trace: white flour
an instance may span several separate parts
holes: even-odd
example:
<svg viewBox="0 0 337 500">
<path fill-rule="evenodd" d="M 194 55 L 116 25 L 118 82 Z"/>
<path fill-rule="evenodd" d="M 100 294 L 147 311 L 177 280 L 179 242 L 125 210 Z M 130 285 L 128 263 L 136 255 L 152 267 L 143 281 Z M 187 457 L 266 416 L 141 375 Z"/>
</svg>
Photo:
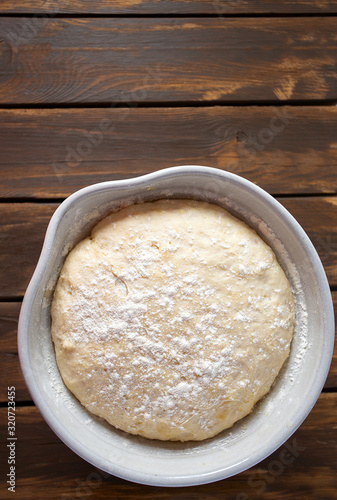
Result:
<svg viewBox="0 0 337 500">
<path fill-rule="evenodd" d="M 227 427 L 250 411 L 254 403 L 268 390 L 288 352 L 292 327 L 291 309 L 285 279 L 272 253 L 250 229 L 218 209 L 209 221 L 197 202 L 187 202 L 188 211 L 178 204 L 172 223 L 163 222 L 150 211 L 145 217 L 132 207 L 128 218 L 123 219 L 121 231 L 117 215 L 111 215 L 111 224 L 97 231 L 78 249 L 70 267 L 66 269 L 57 301 L 58 313 L 54 313 L 54 337 L 60 370 L 68 386 L 89 410 L 127 431 L 161 439 L 203 439 Z M 172 202 L 161 202 L 168 209 Z M 81 370 L 80 382 L 76 371 Z"/>
</svg>

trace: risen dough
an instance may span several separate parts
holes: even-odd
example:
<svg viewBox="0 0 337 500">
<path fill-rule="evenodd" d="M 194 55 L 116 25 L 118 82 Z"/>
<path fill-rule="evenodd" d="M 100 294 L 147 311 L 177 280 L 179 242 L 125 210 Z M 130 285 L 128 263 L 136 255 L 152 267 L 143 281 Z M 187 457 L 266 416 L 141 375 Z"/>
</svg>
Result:
<svg viewBox="0 0 337 500">
<path fill-rule="evenodd" d="M 249 413 L 257 401 L 267 393 L 288 355 L 294 327 L 294 302 L 290 285 L 273 252 L 253 230 L 218 206 L 206 203 L 186 200 L 162 200 L 131 206 L 107 217 L 96 226 L 89 237 L 80 242 L 69 254 L 60 274 L 52 303 L 52 333 L 59 370 L 67 387 L 90 412 L 103 418 L 116 427 L 130 433 L 162 440 L 201 440 L 215 435 Z"/>
</svg>

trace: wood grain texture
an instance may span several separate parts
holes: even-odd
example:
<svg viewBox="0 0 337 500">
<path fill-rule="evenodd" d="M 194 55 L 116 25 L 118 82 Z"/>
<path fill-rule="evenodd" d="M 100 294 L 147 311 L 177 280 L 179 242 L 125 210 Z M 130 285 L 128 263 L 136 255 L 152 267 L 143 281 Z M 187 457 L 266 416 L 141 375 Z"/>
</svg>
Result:
<svg viewBox="0 0 337 500">
<path fill-rule="evenodd" d="M 275 0 L 159 0 L 106 0 L 98 2 L 94 2 L 87 0 L 59 0 L 55 2 L 48 2 L 44 0 L 22 0 L 18 1 L 8 0 L 2 0 L 0 6 L 0 13 L 44 13 L 49 14 L 74 13 L 81 14 L 85 13 L 96 14 L 205 14 L 221 15 L 267 13 L 330 13 L 337 12 L 337 2 L 333 0 L 301 0 L 295 1 L 289 0 L 280 2 Z"/>
<path fill-rule="evenodd" d="M 0 204 L 0 265 L 2 272 L 2 278 L 0 282 L 0 295 L 4 300 L 8 297 L 12 298 L 23 294 L 32 276 L 40 254 L 47 226 L 53 213 L 56 209 L 56 205 L 41 204 L 22 204 Z"/>
<path fill-rule="evenodd" d="M 21 371 L 18 357 L 17 340 L 17 330 L 19 314 L 21 303 L 2 302 L 0 305 L 0 359 L 1 375 L 0 396 L 0 402 L 7 402 L 7 388 L 14 385 L 16 389 L 16 401 L 30 401 L 31 397 L 24 381 Z"/>
<path fill-rule="evenodd" d="M 13 203 L 1 203 L 0 208 L 0 265 L 3 270 L 4 279 L 0 283 L 0 299 L 22 297 L 35 268 L 42 246 L 46 228 L 52 214 L 56 210 L 57 204 Z M 306 197 L 304 198 L 280 198 L 281 202 L 299 222 L 308 234 L 316 248 L 322 260 L 331 286 L 337 286 L 337 197 Z"/>
<path fill-rule="evenodd" d="M 239 18 L 113 19 L 96 19 L 12 18 L 0 19 L 0 104 L 84 103 L 133 103 L 198 101 L 215 102 L 279 101 L 337 99 L 337 17 L 303 17 L 300 22 L 295 18 Z"/>
<path fill-rule="evenodd" d="M 288 448 L 284 445 L 258 465 L 249 470 L 231 478 L 209 485 L 174 489 L 145 486 L 125 481 L 98 470 L 77 456 L 61 442 L 46 424 L 35 407 L 17 408 L 17 488 L 21 498 L 45 499 L 48 490 L 48 500 L 82 498 L 135 500 L 136 498 L 166 500 L 173 499 L 180 500 L 219 499 L 234 500 L 261 499 L 272 500 L 313 499 L 317 498 L 334 499 L 337 482 L 336 429 L 334 415 L 337 409 L 337 394 L 321 394 L 315 406 L 303 424 L 287 442 Z M 1 422 L 1 435 L 5 435 L 7 430 L 6 409 L 1 408 L 0 412 Z M 282 450 L 287 450 L 288 464 L 282 464 Z M 1 446 L 0 452 L 2 461 L 6 460 L 6 448 Z M 7 490 L 1 498 L 13 498 Z"/>
<path fill-rule="evenodd" d="M 206 108 L 188 107 L 178 108 L 50 109 L 0 110 L 0 135 L 2 139 L 0 161 L 0 189 L 2 198 L 57 198 L 66 197 L 76 190 L 93 183 L 136 176 L 175 165 L 197 164 L 210 166 L 234 172 L 254 182 L 272 194 L 294 194 L 337 193 L 337 110 L 336 106 L 278 107 L 273 106 L 227 107 L 215 106 Z"/>
<path fill-rule="evenodd" d="M 281 204 L 293 215 L 307 233 L 315 247 L 320 257 L 331 286 L 337 286 L 337 198 L 333 197 L 321 198 L 314 198 L 309 197 L 305 198 L 298 198 L 280 199 Z"/>
<path fill-rule="evenodd" d="M 7 387 L 14 385 L 16 388 L 16 397 L 17 401 L 30 401 L 31 397 L 23 378 L 20 367 L 17 349 L 17 327 L 21 303 L 3 302 L 0 305 L 0 363 L 2 374 L 2 383 L 0 387 L 0 402 L 7 402 Z M 328 376 L 324 387 L 327 389 L 337 389 L 337 342 L 335 345 L 333 358 Z M 337 316 L 337 292 L 332 292 L 334 304 L 335 312 Z"/>
</svg>

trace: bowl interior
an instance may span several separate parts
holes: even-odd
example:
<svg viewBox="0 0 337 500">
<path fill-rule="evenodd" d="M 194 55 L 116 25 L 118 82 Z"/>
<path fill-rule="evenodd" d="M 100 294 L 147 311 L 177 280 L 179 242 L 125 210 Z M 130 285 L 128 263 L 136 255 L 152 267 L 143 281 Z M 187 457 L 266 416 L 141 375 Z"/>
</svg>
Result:
<svg viewBox="0 0 337 500">
<path fill-rule="evenodd" d="M 77 453 L 94 465 L 110 473 L 136 482 L 165 486 L 201 484 L 224 478 L 244 470 L 257 463 L 278 448 L 299 426 L 314 404 L 324 383 L 331 360 L 333 336 L 333 316 L 330 292 L 322 266 L 313 247 L 304 232 L 287 211 L 270 196 L 249 182 L 235 175 L 209 168 L 191 166 L 168 169 L 130 180 L 103 183 L 81 190 L 70 197 L 58 208 L 50 223 L 40 260 L 25 297 L 19 322 L 19 352 L 23 373 L 34 400 L 46 420 L 60 438 Z M 72 247 L 85 236 L 98 221 L 110 212 L 128 204 L 168 197 L 200 199 L 220 204 L 253 227 L 274 250 L 293 287 L 296 300 L 296 327 L 290 356 L 268 395 L 260 401 L 252 413 L 228 430 L 211 439 L 200 442 L 176 443 L 153 441 L 130 435 L 115 429 L 100 419 L 90 415 L 64 386 L 56 364 L 50 333 L 50 307 L 54 286 L 65 257 Z"/>
</svg>

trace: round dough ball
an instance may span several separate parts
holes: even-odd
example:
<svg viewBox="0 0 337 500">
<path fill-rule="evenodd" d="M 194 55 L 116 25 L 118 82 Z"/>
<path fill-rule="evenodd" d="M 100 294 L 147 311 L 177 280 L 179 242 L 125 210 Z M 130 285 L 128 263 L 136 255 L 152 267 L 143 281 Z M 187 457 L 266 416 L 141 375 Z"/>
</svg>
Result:
<svg viewBox="0 0 337 500">
<path fill-rule="evenodd" d="M 90 236 L 78 244 L 68 255 L 59 277 L 52 304 L 52 333 L 59 370 L 67 387 L 90 412 L 104 418 L 112 425 L 129 433 L 162 440 L 200 440 L 211 437 L 231 426 L 250 412 L 258 400 L 268 392 L 289 353 L 294 327 L 294 300 L 290 285 L 272 250 L 252 229 L 219 206 L 203 202 L 187 200 L 160 200 L 130 206 L 108 216 L 94 228 Z"/>
</svg>

